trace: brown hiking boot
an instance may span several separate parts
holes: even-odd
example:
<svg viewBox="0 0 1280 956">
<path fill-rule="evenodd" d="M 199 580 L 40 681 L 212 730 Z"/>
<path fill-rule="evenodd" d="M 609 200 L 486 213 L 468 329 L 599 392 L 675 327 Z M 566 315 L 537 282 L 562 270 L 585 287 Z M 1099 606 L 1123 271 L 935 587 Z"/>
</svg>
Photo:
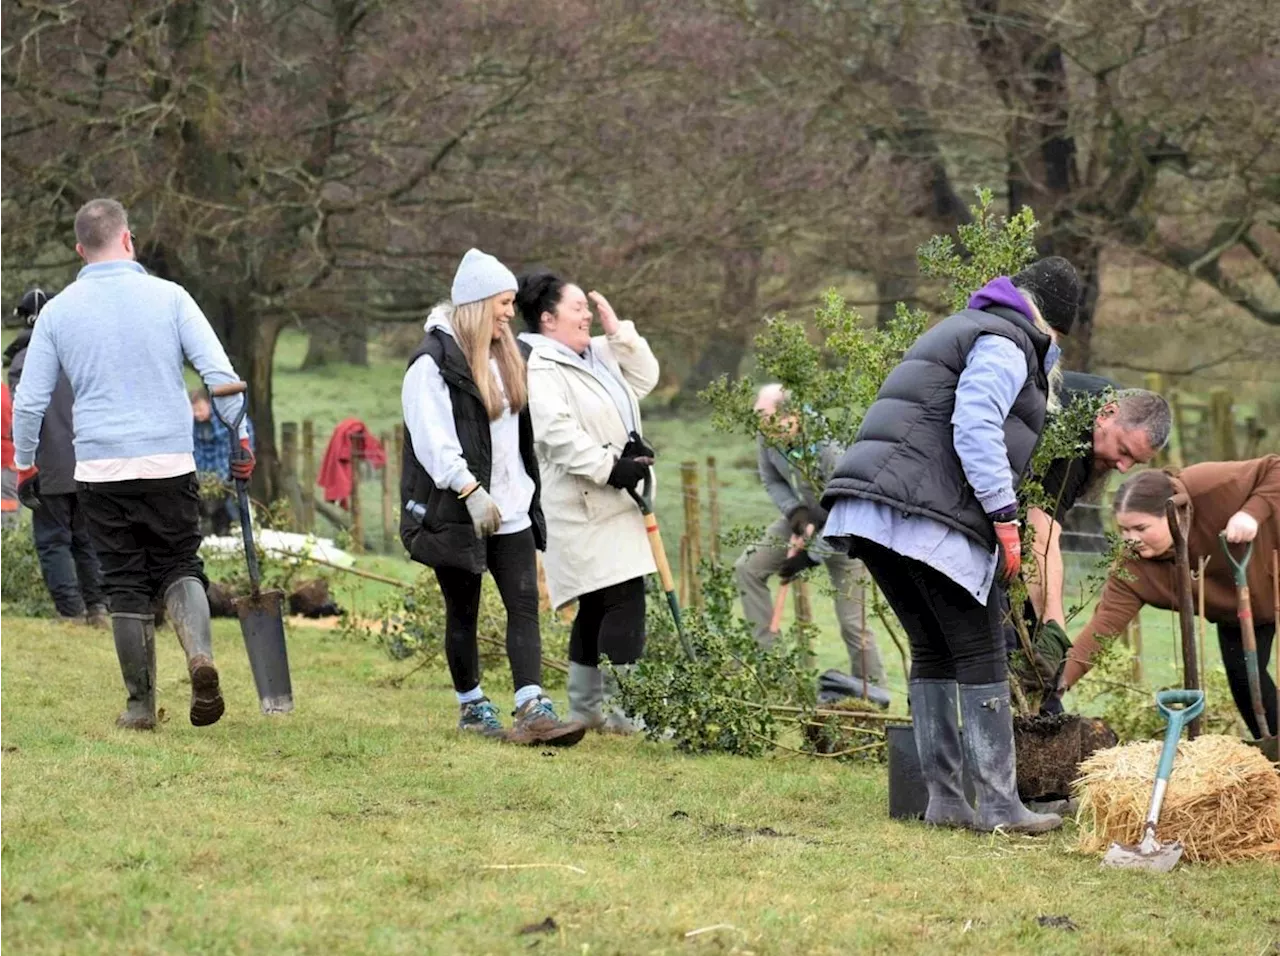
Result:
<svg viewBox="0 0 1280 956">
<path fill-rule="evenodd" d="M 576 721 L 563 722 L 556 716 L 551 700 L 545 697 L 539 697 L 527 703 L 515 712 L 513 725 L 506 737 L 507 742 L 525 745 L 543 744 L 567 747 L 575 745 L 583 738 L 587 729 L 585 725 Z"/>
<path fill-rule="evenodd" d="M 226 710 L 220 689 L 218 672 L 211 659 L 198 655 L 189 662 L 189 670 L 192 688 L 190 711 L 190 723 L 198 727 L 210 725 L 217 722 Z"/>
</svg>

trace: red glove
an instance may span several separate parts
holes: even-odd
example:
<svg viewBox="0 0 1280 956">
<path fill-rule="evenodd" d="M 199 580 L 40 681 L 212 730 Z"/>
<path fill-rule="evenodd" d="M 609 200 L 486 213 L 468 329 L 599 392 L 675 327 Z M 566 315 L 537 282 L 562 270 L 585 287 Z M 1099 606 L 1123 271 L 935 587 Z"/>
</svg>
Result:
<svg viewBox="0 0 1280 956">
<path fill-rule="evenodd" d="M 33 510 L 38 509 L 41 504 L 39 492 L 38 467 L 34 465 L 30 468 L 17 470 L 17 484 L 16 488 L 18 497 L 22 504 Z"/>
<path fill-rule="evenodd" d="M 233 478 L 240 481 L 249 481 L 252 475 L 256 461 L 248 438 L 241 438 L 240 443 L 240 454 L 233 454 L 230 464 L 230 471 Z"/>
<path fill-rule="evenodd" d="M 1021 560 L 1020 521 L 1012 520 L 994 522 L 994 527 L 1001 556 L 1003 568 L 1001 576 L 1001 580 L 1007 584 L 1020 574 Z"/>
</svg>

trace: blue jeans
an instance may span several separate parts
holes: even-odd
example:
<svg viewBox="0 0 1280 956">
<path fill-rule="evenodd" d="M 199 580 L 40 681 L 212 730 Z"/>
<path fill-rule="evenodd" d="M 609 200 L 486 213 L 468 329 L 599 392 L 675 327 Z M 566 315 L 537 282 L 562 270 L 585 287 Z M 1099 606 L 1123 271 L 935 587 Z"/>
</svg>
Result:
<svg viewBox="0 0 1280 956">
<path fill-rule="evenodd" d="M 64 616 L 84 616 L 87 608 L 104 604 L 101 566 L 89 537 L 86 518 L 78 503 L 76 494 L 46 494 L 41 496 L 41 507 L 32 512 L 33 539 L 46 586 L 53 599 L 57 612 Z"/>
</svg>

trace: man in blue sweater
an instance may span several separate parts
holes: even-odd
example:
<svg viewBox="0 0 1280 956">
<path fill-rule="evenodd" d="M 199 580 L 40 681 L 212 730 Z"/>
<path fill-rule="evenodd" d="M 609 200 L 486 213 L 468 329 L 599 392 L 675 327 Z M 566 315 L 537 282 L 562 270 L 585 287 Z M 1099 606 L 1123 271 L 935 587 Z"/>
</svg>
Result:
<svg viewBox="0 0 1280 956">
<path fill-rule="evenodd" d="M 70 379 L 74 396 L 76 479 L 79 497 L 101 565 L 119 663 L 128 695 L 127 708 L 116 723 L 128 729 L 154 729 L 156 720 L 153 600 L 161 596 L 186 655 L 192 687 L 190 720 L 196 727 L 215 723 L 225 711 L 212 649 L 206 577 L 199 554 L 199 500 L 193 453 L 191 414 L 182 373 L 185 358 L 210 386 L 239 381 L 220 343 L 194 299 L 179 285 L 151 276 L 135 260 L 134 241 L 123 206 L 113 199 L 94 199 L 80 208 L 75 220 L 76 251 L 86 262 L 76 280 L 46 305 L 32 335 L 21 385 L 14 402 L 14 444 L 20 485 L 33 479 L 41 425 L 61 370 Z M 245 430 L 239 437 L 248 457 L 231 465 L 233 477 L 248 479 L 254 464 Z M 243 398 L 223 398 L 229 418 Z"/>
</svg>

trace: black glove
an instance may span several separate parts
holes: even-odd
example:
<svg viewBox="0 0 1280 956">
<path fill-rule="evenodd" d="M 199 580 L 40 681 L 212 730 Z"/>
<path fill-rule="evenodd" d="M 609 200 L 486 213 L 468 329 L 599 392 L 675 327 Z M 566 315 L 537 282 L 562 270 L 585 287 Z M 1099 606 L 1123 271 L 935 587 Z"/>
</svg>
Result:
<svg viewBox="0 0 1280 956">
<path fill-rule="evenodd" d="M 1064 708 L 1061 693 L 1055 690 L 1053 693 L 1046 695 L 1041 704 L 1039 711 L 1039 716 L 1056 716 L 1064 713 Z"/>
<path fill-rule="evenodd" d="M 793 535 L 804 535 L 808 526 L 813 523 L 809 509 L 804 505 L 798 505 L 789 512 L 786 517 Z"/>
<path fill-rule="evenodd" d="M 620 458 L 615 464 L 607 480 L 608 485 L 623 490 L 633 490 L 648 476 L 649 466 L 632 458 Z"/>
<path fill-rule="evenodd" d="M 818 566 L 819 562 L 811 558 L 807 551 L 802 550 L 786 559 L 779 570 L 780 579 L 784 583 L 789 583 L 797 576 L 810 568 Z"/>
<path fill-rule="evenodd" d="M 17 494 L 21 504 L 32 510 L 38 510 L 42 505 L 40 494 L 40 480 L 38 470 L 35 466 L 18 472 Z"/>
<path fill-rule="evenodd" d="M 622 451 L 621 457 L 625 459 L 645 458 L 651 460 L 656 459 L 656 451 L 637 432 L 632 431 L 627 442 Z"/>
</svg>

